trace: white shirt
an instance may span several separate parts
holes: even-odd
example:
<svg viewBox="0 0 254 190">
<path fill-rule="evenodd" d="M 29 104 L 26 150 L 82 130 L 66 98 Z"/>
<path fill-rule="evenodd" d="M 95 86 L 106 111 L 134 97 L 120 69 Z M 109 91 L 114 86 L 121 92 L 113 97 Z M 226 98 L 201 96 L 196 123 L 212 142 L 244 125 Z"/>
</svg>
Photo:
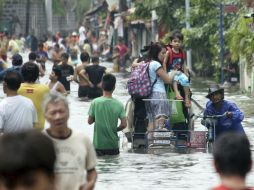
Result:
<svg viewBox="0 0 254 190">
<path fill-rule="evenodd" d="M 96 168 L 96 154 L 92 144 L 88 136 L 82 132 L 73 130 L 70 136 L 65 139 L 58 139 L 53 137 L 48 134 L 46 130 L 43 131 L 48 137 L 52 139 L 55 145 L 56 154 L 57 156 L 57 160 L 55 164 L 55 170 L 57 185 L 56 184 L 57 190 L 79 190 L 81 186 L 86 183 L 87 171 Z"/>
<path fill-rule="evenodd" d="M 84 43 L 84 41 L 86 38 L 85 34 L 86 30 L 84 26 L 81 26 L 79 29 L 79 45 L 83 45 Z"/>
<path fill-rule="evenodd" d="M 32 129 L 37 121 L 37 113 L 35 108 L 33 102 L 29 99 L 20 95 L 16 95 L 18 96 L 7 97 L 0 102 L 0 130 L 4 133 L 8 133 L 17 132 L 29 129 Z"/>
</svg>

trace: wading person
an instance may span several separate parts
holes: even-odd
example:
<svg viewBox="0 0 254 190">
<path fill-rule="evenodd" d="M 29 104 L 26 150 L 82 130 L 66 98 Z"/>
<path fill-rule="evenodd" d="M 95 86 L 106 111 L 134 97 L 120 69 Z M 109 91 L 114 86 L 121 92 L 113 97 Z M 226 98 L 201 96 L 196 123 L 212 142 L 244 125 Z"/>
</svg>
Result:
<svg viewBox="0 0 254 190">
<path fill-rule="evenodd" d="M 21 55 L 20 54 L 16 54 L 12 56 L 12 67 L 8 68 L 7 69 L 0 72 L 0 80 L 3 80 L 4 77 L 6 72 L 16 70 L 14 71 L 18 71 L 22 76 L 21 72 L 21 68 L 23 63 L 23 59 Z"/>
<path fill-rule="evenodd" d="M 52 139 L 56 147 L 57 157 L 55 173 L 57 178 L 57 190 L 91 190 L 94 188 L 97 176 L 95 168 L 96 164 L 96 155 L 93 147 L 88 137 L 84 133 L 78 132 L 69 128 L 67 123 L 69 118 L 69 106 L 66 98 L 61 94 L 56 92 L 54 93 L 50 93 L 45 99 L 43 104 L 45 117 L 49 123 L 50 127 L 44 131 L 48 137 Z"/>
<path fill-rule="evenodd" d="M 41 84 L 36 83 L 37 80 L 39 76 L 39 69 L 37 65 L 33 63 L 28 62 L 23 65 L 22 70 L 21 70 L 24 81 L 21 85 L 17 93 L 28 98 L 32 100 L 37 112 L 38 120 L 39 121 L 35 124 L 35 128 L 42 130 L 44 127 L 45 121 L 42 110 L 42 106 L 41 105 L 45 95 L 50 92 L 49 91 L 49 87 L 47 85 Z"/>
<path fill-rule="evenodd" d="M 119 101 L 112 97 L 112 94 L 115 89 L 116 77 L 111 74 L 107 74 L 103 76 L 102 81 L 103 96 L 100 97 L 93 100 L 89 109 L 88 116 L 89 114 L 88 124 L 94 124 L 94 133 L 93 142 L 96 152 L 98 156 L 109 155 L 119 155 L 119 140 L 117 132 L 122 130 L 126 127 L 127 123 L 126 122 L 126 118 L 123 104 Z M 118 127 L 118 119 L 122 120 Z"/>
<path fill-rule="evenodd" d="M 0 137 L 0 190 L 55 190 L 55 183 L 54 166 L 56 158 L 56 155 L 53 143 L 50 139 L 41 133 L 35 130 L 21 132 L 17 133 L 5 134 Z"/>
<path fill-rule="evenodd" d="M 92 61 L 93 65 L 89 66 L 88 66 L 83 70 L 80 72 L 80 76 L 83 76 L 84 80 L 86 76 L 85 74 L 87 74 L 88 77 L 90 82 L 89 81 L 90 86 L 89 93 L 88 92 L 88 97 L 91 99 L 96 98 L 102 96 L 101 81 L 103 76 L 106 72 L 106 68 L 102 66 L 99 65 L 99 58 L 98 56 L 94 56 L 93 58 L 92 56 Z"/>
<path fill-rule="evenodd" d="M 61 93 L 65 95 L 67 95 L 67 93 L 63 85 L 59 80 L 61 77 L 61 71 L 57 66 L 53 66 L 52 71 L 49 77 L 50 81 L 48 83 L 48 87 L 49 87 L 51 92 L 56 92 L 56 91 Z"/>
<path fill-rule="evenodd" d="M 90 63 L 90 57 L 88 53 L 86 52 L 82 52 L 80 56 L 80 59 L 82 63 L 75 68 L 74 73 L 74 81 L 76 81 L 79 85 L 78 92 L 78 96 L 79 98 L 88 97 L 88 93 L 91 85 L 92 88 L 93 86 L 88 77 L 86 74 L 82 74 L 82 77 L 80 73 L 81 71 L 86 69 L 86 68 Z"/>
<path fill-rule="evenodd" d="M 69 92 L 70 94 L 70 83 L 73 79 L 74 70 L 72 66 L 68 64 L 69 56 L 67 53 L 62 53 L 61 57 L 62 61 L 61 64 L 58 65 L 58 67 L 61 71 L 61 75 L 62 75 L 60 79 L 59 80 L 64 86 L 68 94 Z"/>
<path fill-rule="evenodd" d="M 246 135 L 241 134 L 233 132 L 235 133 L 226 133 L 221 135 L 215 142 L 213 152 L 214 164 L 216 171 L 219 175 L 221 181 L 221 185 L 212 190 L 253 190 L 254 188 L 248 188 L 245 181 L 247 175 L 250 171 L 252 166 L 252 160 L 251 156 L 250 143 Z"/>
<path fill-rule="evenodd" d="M 17 92 L 20 87 L 22 80 L 22 78 L 20 74 L 16 71 L 8 71 L 5 75 L 3 83 L 3 90 L 7 97 L 0 102 L 0 128 L 1 132 L 6 133 L 12 133 L 30 129 L 32 129 L 37 121 L 37 113 L 33 103 L 31 100 L 23 96 L 19 95 L 18 94 Z"/>
<path fill-rule="evenodd" d="M 225 132 L 232 132 L 245 133 L 241 123 L 244 119 L 244 115 L 240 110 L 235 103 L 227 100 L 224 100 L 224 89 L 219 87 L 218 85 L 211 85 L 208 91 L 208 95 L 205 97 L 211 99 L 207 102 L 206 107 L 204 112 L 204 116 L 218 115 L 222 115 L 225 114 L 225 116 L 221 118 L 218 119 L 215 126 L 215 131 L 216 137 Z"/>
</svg>

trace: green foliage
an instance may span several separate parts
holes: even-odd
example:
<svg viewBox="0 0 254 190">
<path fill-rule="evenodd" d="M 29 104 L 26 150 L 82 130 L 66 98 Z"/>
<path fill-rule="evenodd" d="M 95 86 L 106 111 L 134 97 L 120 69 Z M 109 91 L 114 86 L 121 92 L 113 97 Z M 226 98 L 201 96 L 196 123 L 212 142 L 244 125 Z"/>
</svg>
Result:
<svg viewBox="0 0 254 190">
<path fill-rule="evenodd" d="M 241 17 L 236 21 L 236 24 L 231 29 L 228 33 L 228 39 L 227 39 L 230 46 L 230 50 L 232 54 L 232 59 L 234 60 L 238 60 L 241 56 L 245 58 L 247 62 L 248 71 L 251 71 L 252 62 L 253 62 L 254 42 L 254 27 L 252 18 L 248 19 L 243 19 L 245 18 Z"/>
<path fill-rule="evenodd" d="M 150 19 L 151 17 L 151 11 L 155 9 L 158 16 L 158 21 L 165 26 L 167 30 L 184 27 L 183 26 L 183 22 L 178 22 L 180 21 L 183 14 L 182 14 L 184 10 L 184 0 L 174 1 L 176 0 L 152 0 L 154 1 L 148 0 L 144 0 L 135 3 L 135 9 L 136 7 L 135 14 L 135 18 L 144 19 Z M 174 28 L 171 27 L 174 26 Z"/>
<path fill-rule="evenodd" d="M 169 32 L 176 29 L 181 29 L 185 37 L 184 40 L 184 45 L 186 49 L 191 49 L 192 51 L 193 69 L 198 73 L 204 73 L 211 76 L 218 76 L 219 74 L 221 64 L 220 61 L 220 44 L 219 21 L 219 6 L 220 0 L 191 0 L 190 20 L 189 20 L 191 27 L 189 30 L 185 29 L 185 0 L 179 0 L 178 1 L 172 0 L 157 0 L 153 1 L 147 0 L 143 0 L 141 5 L 137 6 L 137 15 L 144 16 L 142 13 L 147 14 L 148 19 L 151 10 L 156 10 L 160 23 L 164 25 Z M 240 14 L 231 13 L 227 13 L 223 12 L 223 23 L 224 39 L 230 39 L 230 35 L 229 32 L 233 26 L 233 24 L 238 18 Z M 233 0 L 222 0 L 222 5 L 233 4 L 241 8 L 241 2 Z M 229 49 L 230 44 L 229 43 L 230 40 L 225 40 L 224 49 Z M 162 41 L 164 43 L 168 43 L 168 33 Z"/>
</svg>

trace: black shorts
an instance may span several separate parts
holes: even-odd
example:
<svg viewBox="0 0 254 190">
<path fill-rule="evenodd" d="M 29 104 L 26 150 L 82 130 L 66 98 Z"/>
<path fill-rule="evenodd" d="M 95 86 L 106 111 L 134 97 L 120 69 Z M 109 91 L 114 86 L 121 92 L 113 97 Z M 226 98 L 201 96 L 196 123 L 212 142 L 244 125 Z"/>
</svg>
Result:
<svg viewBox="0 0 254 190">
<path fill-rule="evenodd" d="M 88 96 L 91 100 L 92 99 L 102 96 L 103 92 L 102 94 L 102 89 L 100 88 L 90 88 L 89 91 Z"/>
<path fill-rule="evenodd" d="M 120 153 L 119 150 L 120 149 L 96 149 L 95 152 L 96 150 L 96 155 L 99 156 L 114 155 L 118 155 Z"/>
<path fill-rule="evenodd" d="M 78 91 L 78 97 L 88 97 L 88 95 L 90 87 L 88 86 L 79 86 Z"/>
</svg>

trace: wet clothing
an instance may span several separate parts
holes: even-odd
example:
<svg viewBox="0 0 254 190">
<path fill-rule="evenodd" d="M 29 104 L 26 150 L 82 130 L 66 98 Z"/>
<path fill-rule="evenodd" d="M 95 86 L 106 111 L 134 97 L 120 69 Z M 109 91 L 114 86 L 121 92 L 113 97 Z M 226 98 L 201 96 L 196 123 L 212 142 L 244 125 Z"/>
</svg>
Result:
<svg viewBox="0 0 254 190">
<path fill-rule="evenodd" d="M 118 155 L 120 153 L 119 150 L 120 149 L 116 149 L 102 150 L 97 149 L 95 150 L 96 152 L 97 157 L 98 156 L 113 155 Z"/>
<path fill-rule="evenodd" d="M 96 86 L 101 82 L 102 78 L 106 71 L 106 67 L 105 67 L 98 65 L 90 65 L 92 66 L 87 66 L 85 69 L 86 72 L 89 78 L 89 79 L 94 86 Z"/>
<path fill-rule="evenodd" d="M 240 133 L 245 133 L 241 123 L 243 121 L 244 117 L 244 115 L 239 109 L 236 105 L 236 104 L 230 101 L 224 100 L 222 100 L 222 104 L 220 108 L 219 109 L 215 109 L 213 105 L 212 101 L 210 101 L 206 104 L 206 108 L 204 112 L 204 116 L 209 115 L 221 115 L 225 113 L 226 112 L 232 112 L 232 118 L 228 118 L 227 116 L 221 117 L 223 118 L 218 118 L 215 128 L 217 130 L 215 131 L 216 137 L 222 133 L 232 131 Z"/>
<path fill-rule="evenodd" d="M 42 106 L 42 102 L 44 99 L 45 95 L 49 93 L 49 88 L 47 85 L 39 84 L 22 83 L 17 93 L 28 98 L 32 100 L 37 112 L 38 119 L 38 123 L 35 124 L 35 128 L 39 129 L 43 129 L 44 128 L 45 120 L 43 113 Z"/>
<path fill-rule="evenodd" d="M 63 85 L 65 87 L 66 91 L 70 91 L 70 82 L 67 78 L 68 76 L 69 78 L 69 76 L 74 74 L 74 70 L 72 66 L 67 64 L 62 64 L 57 66 L 61 71 L 61 75 L 62 75 L 60 79 L 59 80 Z"/>
<path fill-rule="evenodd" d="M 88 93 L 88 97 L 89 99 L 93 99 L 99 97 L 103 95 L 103 92 L 101 88 L 95 87 L 93 88 L 89 87 Z"/>
<path fill-rule="evenodd" d="M 229 188 L 228 188 L 222 185 L 221 185 L 217 187 L 212 189 L 213 190 L 234 190 Z M 254 190 L 254 188 L 247 188 L 245 189 L 241 189 L 244 190 Z"/>
<path fill-rule="evenodd" d="M 95 119 L 94 132 L 93 143 L 96 150 L 106 150 L 119 149 L 119 138 L 117 134 L 118 120 L 118 119 L 122 119 L 125 118 L 125 112 L 123 104 L 119 101 L 113 98 L 101 97 L 100 97 L 93 100 L 89 109 L 88 115 L 93 118 Z"/>
<path fill-rule="evenodd" d="M 79 86 L 78 91 L 78 97 L 88 97 L 88 95 L 90 87 L 88 86 Z"/>
<path fill-rule="evenodd" d="M 54 138 L 45 130 L 45 134 L 52 140 L 55 146 L 56 150 L 57 158 L 55 166 L 55 172 L 57 179 L 57 185 L 56 183 L 57 190 L 79 190 L 81 186 L 86 183 L 86 171 L 93 170 L 96 166 L 96 155 L 93 147 L 90 141 L 88 136 L 83 133 L 79 131 L 79 132 L 72 130 L 72 133 L 67 138 L 63 139 Z"/>
<path fill-rule="evenodd" d="M 35 108 L 33 102 L 29 99 L 20 95 L 16 95 L 18 96 L 7 97 L 0 102 L 0 130 L 4 133 L 13 133 L 20 132 L 26 130 L 32 129 L 37 121 L 37 113 Z"/>
</svg>

